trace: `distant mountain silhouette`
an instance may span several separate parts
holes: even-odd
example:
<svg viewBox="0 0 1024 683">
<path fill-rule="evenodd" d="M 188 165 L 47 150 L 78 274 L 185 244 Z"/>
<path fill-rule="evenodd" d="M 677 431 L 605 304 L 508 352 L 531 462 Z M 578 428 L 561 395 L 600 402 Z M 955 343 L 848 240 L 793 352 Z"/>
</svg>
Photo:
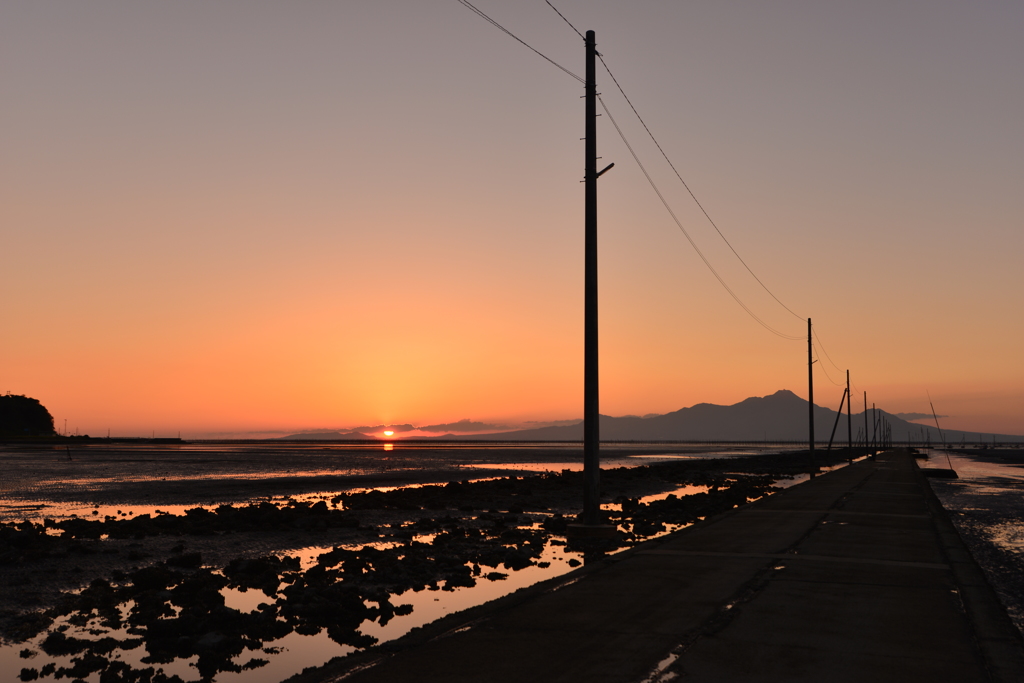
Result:
<svg viewBox="0 0 1024 683">
<path fill-rule="evenodd" d="M 317 441 L 356 440 L 373 440 L 375 437 L 356 431 L 343 432 L 333 431 L 331 432 L 315 432 L 294 434 L 274 439 L 277 440 Z"/>
<path fill-rule="evenodd" d="M 417 427 L 411 424 L 388 425 L 384 424 L 371 426 L 367 425 L 359 426 L 349 429 L 344 433 L 367 432 L 375 432 L 388 430 L 399 433 L 417 430 Z"/>
<path fill-rule="evenodd" d="M 662 415 L 639 417 L 600 417 L 600 435 L 602 441 L 798 441 L 808 439 L 808 402 L 787 389 L 774 394 L 763 397 L 752 397 L 728 406 L 703 403 Z M 576 424 L 463 437 L 481 440 L 535 440 L 570 441 L 583 439 L 583 421 Z M 897 441 L 912 439 L 940 443 L 941 439 L 937 428 L 908 422 L 878 409 L 877 416 L 886 418 L 891 426 L 893 439 Z M 815 440 L 827 443 L 837 416 L 836 410 L 814 405 Z M 984 440 L 990 443 L 994 435 L 997 441 L 1022 441 L 1024 437 L 943 430 L 947 443 Z M 847 421 L 844 415 L 836 429 L 835 442 L 839 447 L 847 442 Z M 864 430 L 864 414 L 860 412 L 852 415 L 853 438 Z M 874 413 L 868 410 L 868 432 L 873 432 Z"/>
<path fill-rule="evenodd" d="M 508 425 L 498 425 L 473 421 L 469 419 L 462 419 L 457 422 L 423 426 L 418 428 L 420 431 L 431 432 L 460 432 L 465 433 L 472 432 L 491 431 L 503 429 L 508 429 Z"/>
</svg>

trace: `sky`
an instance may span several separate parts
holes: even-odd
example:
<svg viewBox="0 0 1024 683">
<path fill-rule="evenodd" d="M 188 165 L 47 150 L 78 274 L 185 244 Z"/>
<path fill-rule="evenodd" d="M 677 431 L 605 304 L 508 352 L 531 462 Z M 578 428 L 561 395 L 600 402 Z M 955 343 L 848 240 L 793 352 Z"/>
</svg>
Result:
<svg viewBox="0 0 1024 683">
<path fill-rule="evenodd" d="M 454 0 L 63 2 L 0 3 L 0 266 L 5 277 L 0 306 L 0 391 L 34 396 L 72 433 L 193 437 L 395 424 L 432 425 L 467 420 L 507 425 L 582 417 L 584 109 L 581 84 Z M 600 163 L 615 163 L 599 186 L 601 412 L 610 415 L 664 413 L 701 402 L 728 404 L 786 389 L 807 397 L 806 317 L 817 330 L 814 402 L 838 409 L 848 368 L 857 409 L 866 399 L 891 412 L 930 412 L 929 397 L 948 428 L 1024 435 L 1024 225 L 1024 69 L 1024 4 L 1011 1 L 788 2 L 559 0 L 555 5 L 580 31 L 595 30 L 600 53 L 694 195 L 765 288 L 743 267 L 681 184 L 606 73 L 597 73 L 602 99 L 684 228 L 739 299 L 780 337 L 744 312 L 707 268 L 655 194 L 606 115 L 597 120 Z M 478 8 L 570 72 L 584 73 L 583 40 L 542 0 L 476 0 Z"/>
</svg>

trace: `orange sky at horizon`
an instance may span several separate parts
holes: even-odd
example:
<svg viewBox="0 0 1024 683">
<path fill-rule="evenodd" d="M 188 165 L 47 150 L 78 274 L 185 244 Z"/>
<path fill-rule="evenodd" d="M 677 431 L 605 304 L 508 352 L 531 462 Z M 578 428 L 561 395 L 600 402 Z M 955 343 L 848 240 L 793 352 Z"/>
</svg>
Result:
<svg viewBox="0 0 1024 683">
<path fill-rule="evenodd" d="M 45 1 L 0 7 L 0 78 L 8 98 L 0 173 L 0 225 L 8 293 L 0 303 L 0 389 L 41 399 L 61 427 L 90 434 L 190 436 L 476 421 L 503 424 L 576 418 L 582 415 L 582 92 L 579 84 L 454 2 L 283 6 L 263 2 L 135 7 L 100 0 L 86 8 Z M 1024 9 L 999 3 L 869 3 L 843 8 L 793 1 L 770 10 L 739 3 L 651 3 L 642 7 L 576 0 L 555 4 L 582 29 L 597 30 L 599 49 L 690 187 L 738 252 L 793 315 L 758 286 L 702 216 L 603 71 L 597 78 L 605 101 L 686 228 L 730 286 L 769 326 L 802 338 L 810 315 L 832 362 L 853 375 L 855 410 L 867 398 L 889 412 L 929 412 L 929 393 L 946 429 L 1024 435 L 1024 287 L 1021 177 Z M 710 274 L 654 195 L 606 117 L 598 128 L 598 153 L 616 166 L 600 182 L 601 412 L 610 415 L 665 413 L 702 402 L 729 404 L 786 389 L 806 398 L 806 341 L 777 338 L 746 315 Z M 545 4 L 480 2 L 479 7 L 567 68 L 582 72 L 583 45 Z M 838 408 L 842 373 L 825 356 L 816 367 L 815 403 Z"/>
</svg>

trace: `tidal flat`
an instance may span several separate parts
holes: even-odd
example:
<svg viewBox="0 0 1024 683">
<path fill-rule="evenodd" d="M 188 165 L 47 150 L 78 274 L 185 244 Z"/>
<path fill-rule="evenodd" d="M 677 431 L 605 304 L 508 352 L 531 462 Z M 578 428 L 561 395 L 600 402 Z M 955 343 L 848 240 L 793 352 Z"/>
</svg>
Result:
<svg viewBox="0 0 1024 683">
<path fill-rule="evenodd" d="M 958 473 L 958 479 L 933 479 L 932 487 L 975 559 L 981 567 L 1018 630 L 1024 635 L 1024 450 L 1007 448 L 933 450 L 929 453 L 932 466 L 948 465 Z"/>
<path fill-rule="evenodd" d="M 0 451 L 4 475 L 0 495 L 0 670 L 17 673 L 17 680 L 72 679 L 114 681 L 280 681 L 334 658 L 380 646 L 440 617 L 573 570 L 586 562 L 739 506 L 807 476 L 808 453 L 768 453 L 687 445 L 624 445 L 605 449 L 602 476 L 602 511 L 617 530 L 615 538 L 582 546 L 566 539 L 565 530 L 578 511 L 582 487 L 579 445 L 391 446 L 256 443 L 252 444 L 80 444 L 5 446 Z M 845 452 L 818 453 L 817 466 L 830 467 L 845 463 Z"/>
</svg>

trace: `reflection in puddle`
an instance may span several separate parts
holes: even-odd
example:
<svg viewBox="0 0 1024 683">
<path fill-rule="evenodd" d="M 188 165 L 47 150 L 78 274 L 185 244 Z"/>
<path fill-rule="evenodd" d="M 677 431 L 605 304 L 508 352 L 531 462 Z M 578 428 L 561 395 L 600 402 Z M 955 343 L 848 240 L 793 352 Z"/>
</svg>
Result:
<svg viewBox="0 0 1024 683">
<path fill-rule="evenodd" d="M 757 449 L 755 450 L 744 450 L 711 451 L 689 454 L 674 453 L 654 454 L 641 454 L 628 456 L 631 458 L 640 459 L 647 459 L 657 461 L 669 461 L 679 459 L 694 459 L 744 457 L 749 456 L 755 453 L 765 455 L 774 452 L 768 449 Z"/>
<path fill-rule="evenodd" d="M 538 560 L 549 563 L 548 567 L 533 566 L 511 573 L 503 580 L 478 582 L 474 587 L 459 587 L 450 592 L 425 590 L 409 590 L 392 597 L 392 603 L 411 605 L 412 611 L 408 614 L 394 617 L 384 625 L 374 621 L 363 622 L 359 632 L 384 642 L 402 637 L 413 629 L 430 623 L 447 615 L 497 599 L 523 588 L 559 575 L 573 569 L 566 564 L 569 557 L 581 558 L 580 553 L 566 553 L 564 549 L 549 545 Z M 331 641 L 327 634 L 305 635 L 293 633 L 272 644 L 281 650 L 272 660 L 272 666 L 244 673 L 244 680 L 259 683 L 274 683 L 298 672 L 313 662 L 321 662 L 356 650 L 351 646 L 341 646 Z M 261 603 L 267 602 L 267 597 L 260 591 L 241 591 L 237 589 L 224 589 L 224 593 L 227 607 L 252 612 Z M 233 680 L 240 675 L 222 674 L 216 679 L 220 683 Z"/>
<path fill-rule="evenodd" d="M 474 587 L 458 587 L 451 593 L 432 591 L 408 591 L 394 597 L 394 603 L 414 605 L 410 615 L 396 617 L 383 626 L 375 622 L 365 624 L 361 631 L 382 641 L 390 640 L 403 636 L 412 629 L 432 622 L 444 616 L 497 599 L 521 589 L 563 574 L 573 570 L 568 561 L 582 562 L 582 553 L 570 551 L 564 547 L 548 543 L 534 565 L 519 570 L 508 572 L 507 578 L 494 581 L 478 581 Z"/>
<path fill-rule="evenodd" d="M 46 500 L 31 500 L 17 505 L 0 505 L 0 522 L 15 522 L 25 520 L 40 522 L 45 519 L 60 520 L 78 518 L 91 520 L 128 519 L 145 515 L 153 517 L 161 514 L 184 515 L 188 510 L 197 509 L 215 510 L 220 504 L 160 505 L 130 504 L 92 504 L 77 502 L 57 502 Z M 269 496 L 250 499 L 247 504 L 257 504 L 264 502 L 280 505 L 315 503 L 324 500 L 332 509 L 342 509 L 337 499 L 340 491 L 329 491 L 283 496 Z M 373 491 L 387 492 L 402 489 L 420 488 L 425 485 L 413 484 L 412 485 L 346 489 L 345 494 Z"/>
<path fill-rule="evenodd" d="M 582 462 L 566 462 L 558 461 L 556 462 L 503 463 L 481 463 L 466 465 L 463 469 L 515 471 L 545 473 L 552 472 L 571 471 L 576 472 L 584 470 Z"/>
<path fill-rule="evenodd" d="M 185 574 L 160 566 L 136 572 L 129 581 L 110 584 L 100 581 L 79 592 L 76 607 L 56 619 L 47 632 L 26 643 L 0 648 L 0 663 L 8 672 L 30 667 L 42 675 L 92 680 L 103 670 L 107 675 L 140 673 L 172 680 L 205 680 L 274 683 L 313 665 L 373 643 L 392 640 L 446 615 L 487 602 L 571 570 L 583 557 L 554 541 L 547 542 L 531 566 L 498 572 L 467 585 L 446 586 L 452 579 L 367 598 L 342 587 L 342 576 L 323 582 L 324 569 L 366 560 L 366 547 L 360 551 L 331 547 L 301 549 L 296 559 L 268 563 L 263 560 L 234 562 L 222 572 L 201 569 Z M 400 553 L 415 551 L 420 544 L 389 545 Z M 359 600 L 353 616 L 345 617 L 346 609 L 353 610 L 352 599 Z M 20 652 L 33 653 L 31 658 L 19 657 Z M 466 563 L 467 575 L 475 564 Z"/>
<path fill-rule="evenodd" d="M 157 506 L 135 505 L 92 505 L 77 503 L 58 503 L 48 502 L 22 506 L 0 506 L 0 521 L 10 522 L 23 520 L 38 521 L 45 519 L 61 520 L 75 518 L 94 520 L 127 519 L 143 515 L 157 516 L 162 513 L 177 515 L 183 515 L 187 510 L 204 506 L 190 505 L 161 505 Z"/>
<path fill-rule="evenodd" d="M 640 497 L 632 500 L 630 505 L 647 505 L 659 501 L 664 501 L 672 497 L 680 498 L 685 496 L 706 493 L 710 490 L 710 487 L 705 485 L 688 485 L 679 488 L 655 494 Z M 621 512 L 623 509 L 623 504 L 618 502 L 601 504 L 600 509 L 608 511 L 617 511 Z"/>
<path fill-rule="evenodd" d="M 675 462 L 681 460 L 702 460 L 710 458 L 729 458 L 750 456 L 752 451 L 738 451 L 706 452 L 688 454 L 670 453 L 618 456 L 602 454 L 601 467 L 607 469 L 623 467 L 630 468 L 652 465 L 661 462 Z M 576 472 L 583 471 L 582 459 L 545 461 L 469 463 L 463 466 L 463 470 L 500 470 L 543 473 L 569 471 Z"/>
<path fill-rule="evenodd" d="M 711 487 L 704 485 L 687 485 L 671 491 L 645 496 L 638 498 L 638 502 L 642 504 L 649 504 L 656 501 L 665 500 L 671 496 L 679 497 L 703 493 L 707 493 Z M 617 509 L 622 509 L 620 504 Z"/>
<path fill-rule="evenodd" d="M 78 488 L 98 487 L 111 484 L 154 482 L 154 481 L 183 482 L 217 480 L 225 478 L 225 472 L 198 473 L 192 472 L 180 473 L 174 470 L 149 474 L 141 473 L 126 476 L 119 471 L 106 476 L 75 477 L 74 486 Z M 351 469 L 335 469 L 331 468 L 311 469 L 282 468 L 278 470 L 249 472 L 244 472 L 236 474 L 248 480 L 260 480 L 293 477 L 354 476 L 366 473 L 367 468 Z M 36 490 L 61 490 L 68 488 L 69 482 L 62 479 L 40 479 L 33 482 L 32 488 Z"/>
</svg>

